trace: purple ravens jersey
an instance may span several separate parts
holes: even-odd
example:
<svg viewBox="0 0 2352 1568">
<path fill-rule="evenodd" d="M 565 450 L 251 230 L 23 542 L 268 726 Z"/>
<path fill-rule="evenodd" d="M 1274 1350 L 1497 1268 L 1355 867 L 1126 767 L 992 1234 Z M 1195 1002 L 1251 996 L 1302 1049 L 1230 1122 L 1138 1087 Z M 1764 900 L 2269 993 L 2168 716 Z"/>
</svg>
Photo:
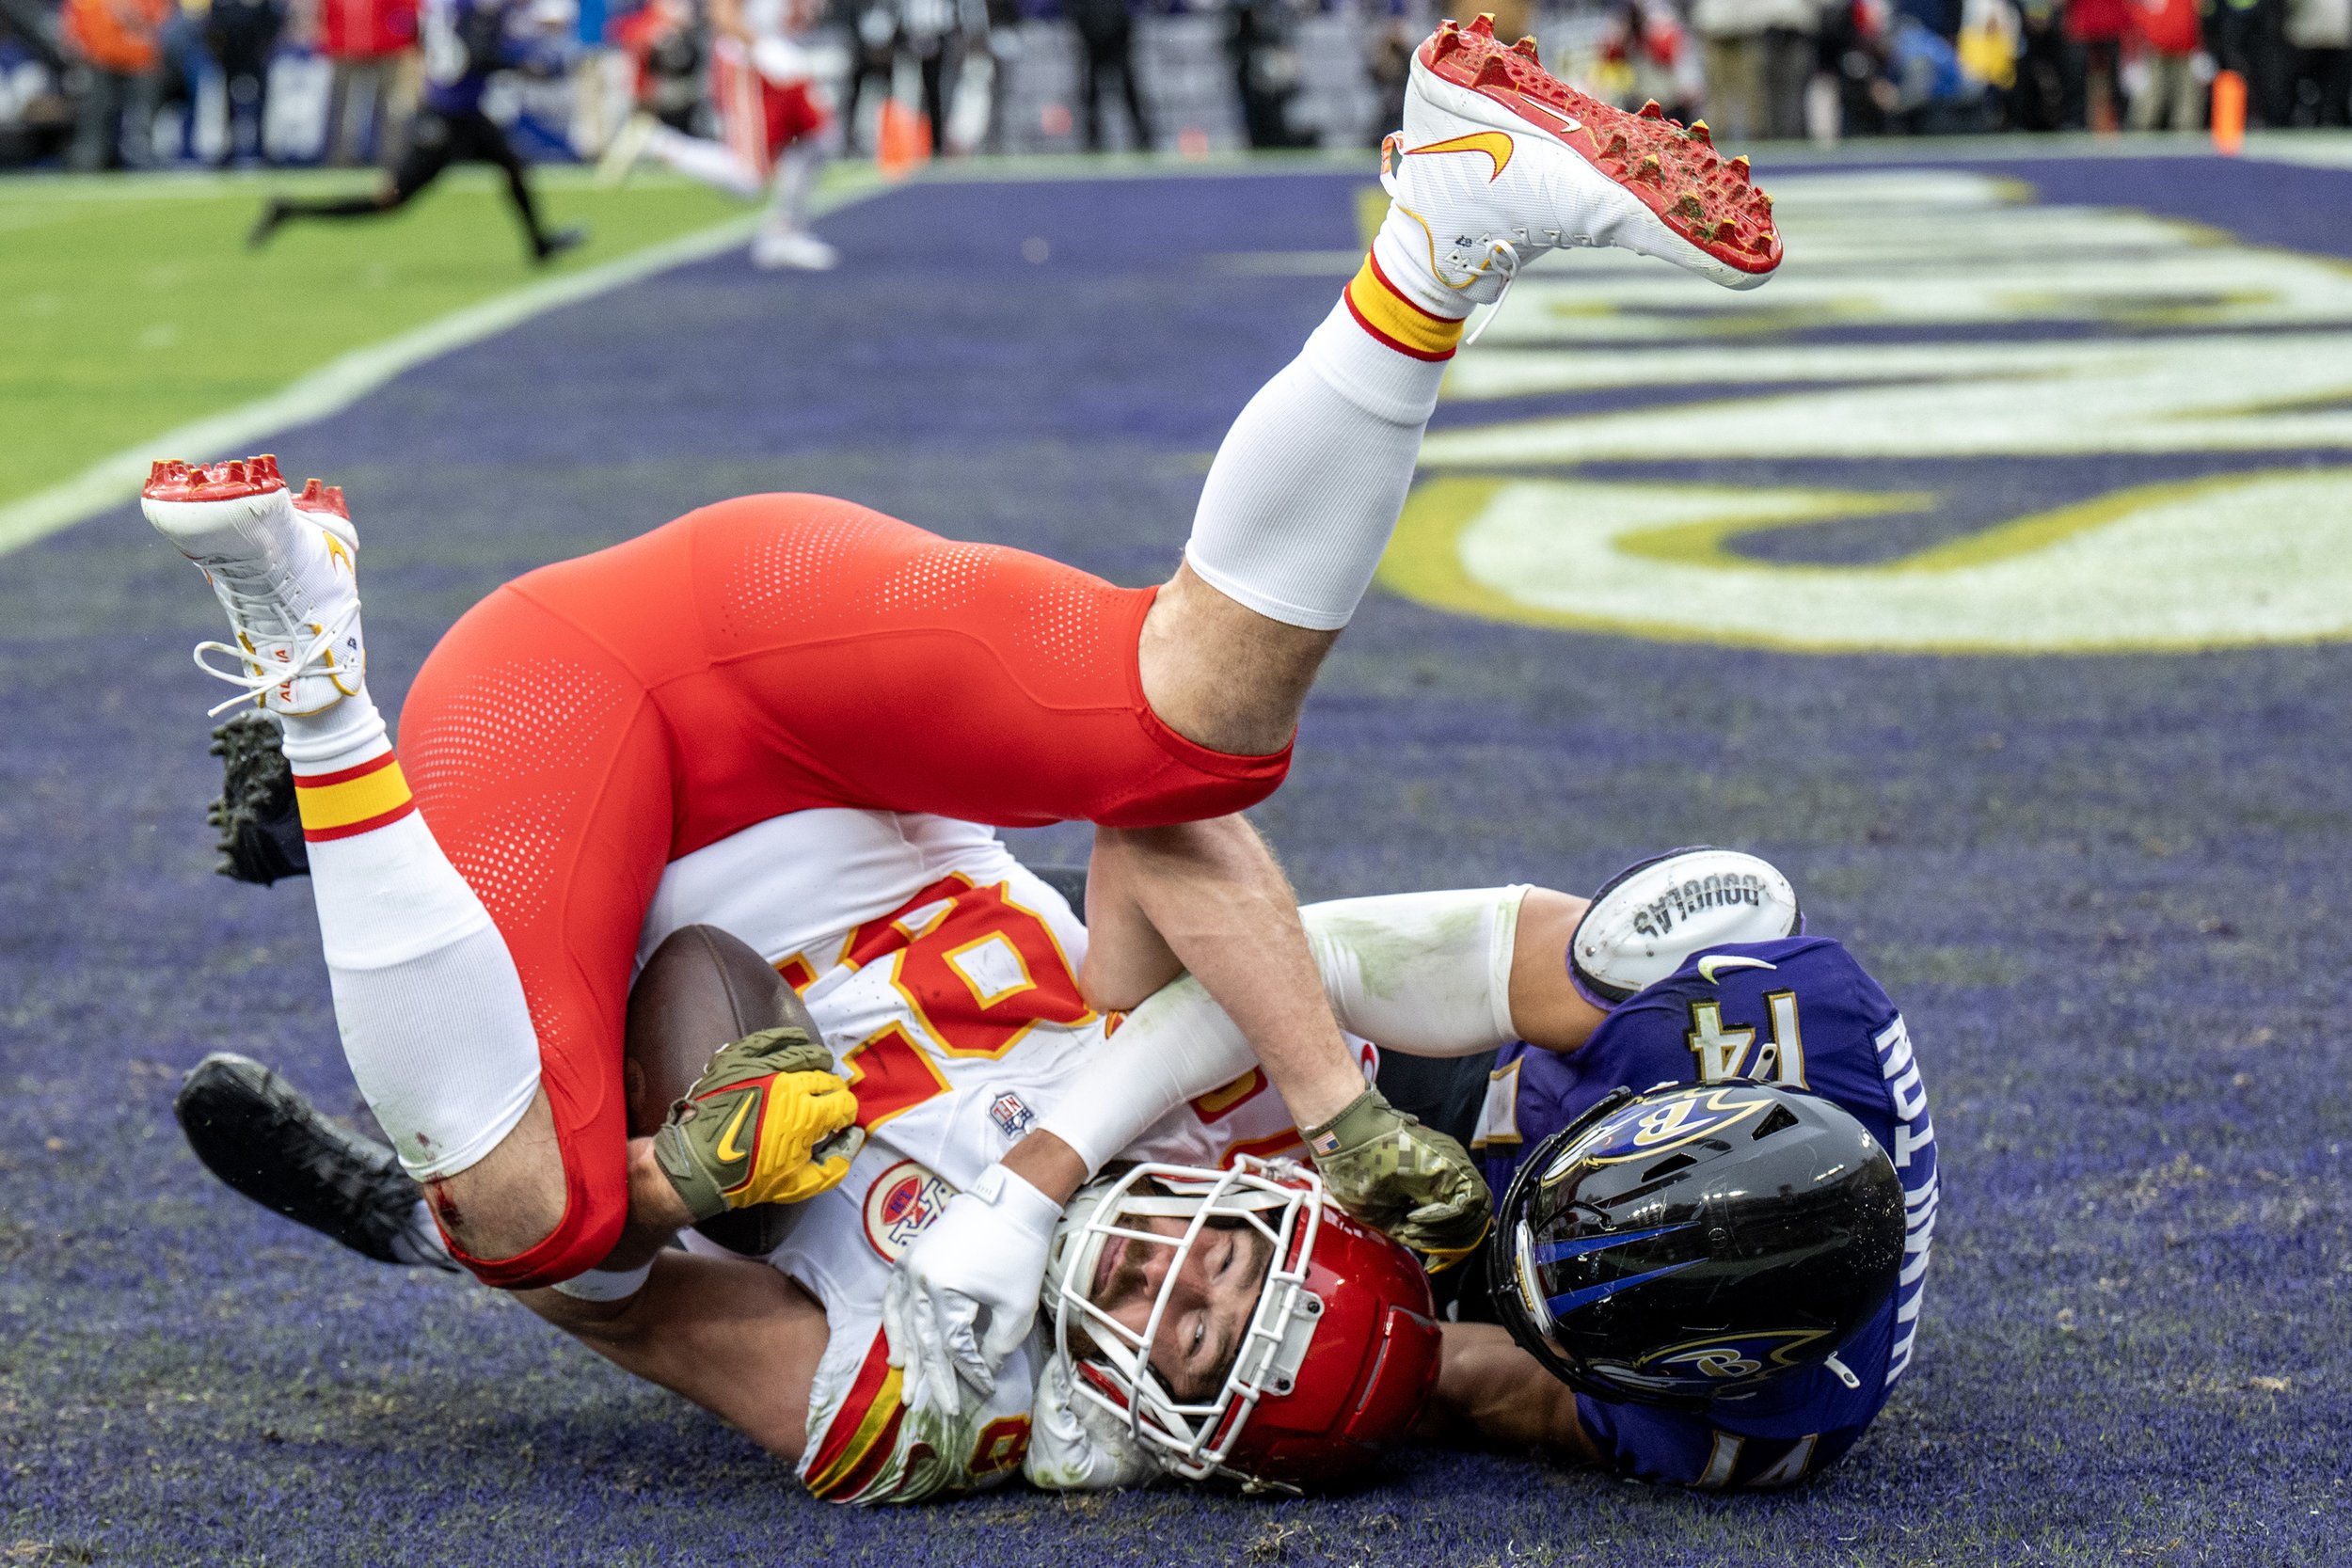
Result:
<svg viewBox="0 0 2352 1568">
<path fill-rule="evenodd" d="M 1922 1079 L 1903 1021 L 1883 990 L 1834 939 L 1798 937 L 1712 947 L 1614 1009 L 1583 1047 L 1567 1055 L 1513 1042 L 1498 1053 L 1472 1148 L 1499 1198 L 1533 1148 L 1621 1085 L 1640 1091 L 1668 1084 L 1744 1079 L 1813 1090 L 1853 1115 L 1889 1154 L 1906 1194 L 1907 1237 L 1898 1289 L 1889 1302 L 1830 1361 L 1698 1412 L 1577 1398 L 1582 1428 L 1623 1472 L 1646 1479 L 1711 1488 L 1792 1483 L 1828 1465 L 1861 1436 L 1911 1361 L 1937 1200 L 1935 1148 Z"/>
<path fill-rule="evenodd" d="M 442 115 L 454 116 L 477 113 L 492 75 L 533 61 L 533 52 L 508 32 L 510 8 L 505 0 L 427 0 L 421 10 L 421 35 L 423 45 L 425 107 Z"/>
</svg>

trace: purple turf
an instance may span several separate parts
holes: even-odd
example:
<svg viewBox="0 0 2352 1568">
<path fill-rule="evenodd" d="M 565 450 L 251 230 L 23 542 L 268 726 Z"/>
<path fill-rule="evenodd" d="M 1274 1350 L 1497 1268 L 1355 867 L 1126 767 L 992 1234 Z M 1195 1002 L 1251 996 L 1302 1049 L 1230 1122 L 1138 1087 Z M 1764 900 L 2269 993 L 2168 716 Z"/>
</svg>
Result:
<svg viewBox="0 0 2352 1568">
<path fill-rule="evenodd" d="M 1488 626 L 1375 595 L 1322 680 L 1289 785 L 1259 814 L 1309 896 L 1513 879 L 1585 889 L 1640 853 L 1695 840 L 1754 847 L 1796 875 L 1817 930 L 1844 937 L 1906 1009 L 1934 1093 L 1946 1193 L 1920 1358 L 1876 1431 L 1820 1481 L 1786 1496 L 1725 1499 L 1651 1491 L 1521 1458 L 1423 1450 L 1358 1495 L 1282 1504 L 1168 1491 L 1072 1501 L 1023 1493 L 886 1515 L 814 1504 L 744 1441 L 660 1391 L 629 1382 L 485 1290 L 370 1265 L 233 1198 L 193 1164 L 167 1109 L 177 1073 L 212 1048 L 264 1057 L 337 1110 L 350 1107 L 305 882 L 262 891 L 213 879 L 200 808 L 215 785 L 188 643 L 219 629 L 202 584 L 123 507 L 0 564 L 0 1549 L 24 1561 L 594 1563 L 2329 1563 L 2352 1559 L 2344 1454 L 2352 1449 L 2342 1023 L 2352 985 L 2352 773 L 2344 709 L 2352 651 L 2332 645 L 2181 657 L 2004 659 L 1800 657 Z M 1223 425 L 1328 307 L 1338 280 L 1235 276 L 1215 253 L 1351 245 L 1358 179 L 1281 176 L 914 186 L 836 215 L 824 230 L 856 261 L 825 278 L 762 276 L 730 256 L 565 310 L 411 372 L 344 414 L 275 442 L 290 468 L 345 483 L 364 535 L 374 688 L 390 707 L 440 628 L 506 575 L 638 531 L 698 502 L 761 487 L 837 491 L 947 532 L 1039 547 L 1128 582 L 1166 571 Z M 1817 559 L 1871 559 L 2170 468 L 2090 460 L 1976 465 L 1669 463 L 1633 472 L 1946 489 L 1946 513 L 1807 531 Z M 2018 165 L 2048 194 L 2193 214 L 2264 241 L 2342 252 L 2352 176 L 2170 159 Z"/>
</svg>

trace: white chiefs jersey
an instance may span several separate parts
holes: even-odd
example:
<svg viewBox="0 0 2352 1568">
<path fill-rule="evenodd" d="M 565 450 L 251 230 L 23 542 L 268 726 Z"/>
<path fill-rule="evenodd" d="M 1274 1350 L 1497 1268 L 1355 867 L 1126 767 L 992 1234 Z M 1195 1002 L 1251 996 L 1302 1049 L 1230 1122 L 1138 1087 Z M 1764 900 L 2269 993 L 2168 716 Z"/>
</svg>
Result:
<svg viewBox="0 0 2352 1568">
<path fill-rule="evenodd" d="M 824 1305 L 831 1338 L 814 1382 L 801 1477 L 815 1496 L 840 1502 L 901 1502 L 998 1483 L 1029 1462 L 1036 1386 L 1051 1354 L 1041 1328 L 999 1370 L 993 1397 L 960 1412 L 913 1411 L 900 1401 L 900 1372 L 889 1366 L 880 1307 L 891 1267 L 956 1193 L 1006 1153 L 1105 1036 L 1107 1021 L 1086 1006 L 1075 980 L 1088 935 L 1060 895 L 1020 865 L 987 829 L 942 818 L 828 809 L 772 819 L 672 863 L 647 915 L 640 958 L 683 925 L 714 924 L 759 950 L 801 993 L 856 1094 L 868 1140 L 843 1183 L 803 1204 L 790 1237 L 769 1259 Z M 1218 1167 L 1244 1154 L 1302 1154 L 1287 1108 L 1257 1069 L 1168 1116 L 1128 1151 L 1132 1157 Z"/>
</svg>

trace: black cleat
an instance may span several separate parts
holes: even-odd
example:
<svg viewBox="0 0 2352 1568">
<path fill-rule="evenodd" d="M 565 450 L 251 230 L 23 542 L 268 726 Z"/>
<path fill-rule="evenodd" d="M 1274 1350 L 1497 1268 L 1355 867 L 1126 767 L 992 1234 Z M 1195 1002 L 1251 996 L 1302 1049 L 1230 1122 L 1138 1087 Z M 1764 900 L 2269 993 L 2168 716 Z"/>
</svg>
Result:
<svg viewBox="0 0 2352 1568">
<path fill-rule="evenodd" d="M 547 232 L 534 242 L 534 260 L 542 265 L 563 253 L 582 245 L 588 237 L 586 230 L 577 225 Z"/>
<path fill-rule="evenodd" d="M 259 250 L 264 246 L 277 230 L 286 219 L 288 214 L 282 202 L 276 199 L 268 201 L 246 237 L 246 247 L 250 250 Z"/>
<path fill-rule="evenodd" d="M 218 831 L 219 875 L 266 886 L 282 878 L 308 875 L 307 847 L 300 825 L 291 768 L 282 754 L 282 734 L 276 720 L 260 713 L 247 713 L 232 719 L 213 731 L 212 754 L 223 758 L 224 781 L 221 796 L 207 806 L 207 822 Z"/>
<path fill-rule="evenodd" d="M 232 1190 L 376 1261 L 463 1272 L 448 1258 L 431 1226 L 418 1215 L 421 1189 L 401 1167 L 392 1149 L 343 1129 L 317 1111 L 291 1084 L 257 1061 L 231 1053 L 214 1053 L 187 1074 L 174 1102 L 175 1114 L 198 1159 Z"/>
</svg>

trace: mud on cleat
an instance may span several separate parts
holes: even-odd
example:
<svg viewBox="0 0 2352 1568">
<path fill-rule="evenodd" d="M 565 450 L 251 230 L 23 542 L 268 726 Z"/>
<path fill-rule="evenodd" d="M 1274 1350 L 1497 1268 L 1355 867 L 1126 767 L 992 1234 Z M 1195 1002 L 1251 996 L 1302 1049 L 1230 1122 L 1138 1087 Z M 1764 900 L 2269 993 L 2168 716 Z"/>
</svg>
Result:
<svg viewBox="0 0 2352 1568">
<path fill-rule="evenodd" d="M 1769 197 L 1752 185 L 1745 158 L 1724 160 L 1703 120 L 1686 129 L 1652 103 L 1630 114 L 1579 92 L 1541 69 L 1532 39 L 1507 48 L 1494 38 L 1490 16 L 1463 27 L 1448 20 L 1414 54 L 1403 131 L 1386 150 L 1383 178 L 1400 205 L 1409 205 L 1428 231 L 1430 260 L 1443 284 L 1474 299 L 1492 298 L 1519 264 L 1551 247 L 1612 246 L 1661 258 L 1730 288 L 1754 288 L 1768 278 L 1783 260 Z"/>
<path fill-rule="evenodd" d="M 207 466 L 158 461 L 142 491 L 142 507 L 151 524 L 205 573 L 230 619 L 234 643 L 199 642 L 194 656 L 200 670 L 240 689 L 240 694 L 215 706 L 214 715 L 247 702 L 279 715 L 317 714 L 360 689 L 365 656 L 355 572 L 358 539 L 338 489 L 310 481 L 298 499 L 291 496 L 274 457 L 265 455 Z M 208 660 L 214 653 L 233 660 L 233 669 Z"/>
<path fill-rule="evenodd" d="M 228 1186 L 256 1203 L 378 1261 L 460 1273 L 420 1208 L 421 1188 L 401 1167 L 392 1149 L 338 1125 L 316 1109 L 292 1085 L 259 1062 L 231 1053 L 214 1053 L 189 1070 L 174 1101 L 174 1114 L 198 1159 Z"/>
</svg>

